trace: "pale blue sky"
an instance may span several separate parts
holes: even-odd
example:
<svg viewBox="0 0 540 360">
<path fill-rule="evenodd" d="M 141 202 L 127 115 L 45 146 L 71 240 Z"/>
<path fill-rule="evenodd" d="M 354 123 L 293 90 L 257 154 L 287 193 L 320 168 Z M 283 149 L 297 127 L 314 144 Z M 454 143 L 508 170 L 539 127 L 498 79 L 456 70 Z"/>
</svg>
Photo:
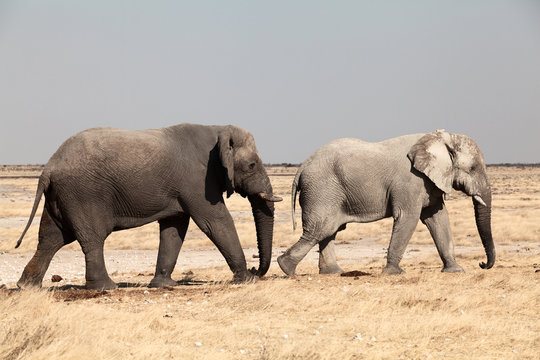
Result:
<svg viewBox="0 0 540 360">
<path fill-rule="evenodd" d="M 235 124 L 253 132 L 264 162 L 301 162 L 322 145 L 339 137 L 354 137 L 373 142 L 408 133 L 427 132 L 441 128 L 475 137 L 489 163 L 514 162 L 540 162 L 540 0 L 304 1 L 0 1 L 0 164 L 44 163 L 67 137 L 88 127 L 107 126 L 135 129 L 160 127 L 186 122 L 209 124 Z"/>
</svg>

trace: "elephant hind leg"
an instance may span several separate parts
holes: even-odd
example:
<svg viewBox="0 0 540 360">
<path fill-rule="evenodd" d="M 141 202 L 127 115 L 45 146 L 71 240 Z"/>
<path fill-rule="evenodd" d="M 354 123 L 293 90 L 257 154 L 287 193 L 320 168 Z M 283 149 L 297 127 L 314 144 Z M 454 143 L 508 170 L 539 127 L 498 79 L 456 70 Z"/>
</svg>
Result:
<svg viewBox="0 0 540 360">
<path fill-rule="evenodd" d="M 189 225 L 189 215 L 183 214 L 179 216 L 163 219 L 159 221 L 160 229 L 160 241 L 155 275 L 148 287 L 156 287 L 175 286 L 179 284 L 176 281 L 172 280 L 171 275 L 174 270 L 175 265 Z"/>
<path fill-rule="evenodd" d="M 38 244 L 36 252 L 25 268 L 17 284 L 18 288 L 41 287 L 42 281 L 52 259 L 58 250 L 67 244 L 72 242 L 76 239 L 69 233 L 60 229 L 50 216 L 48 211 L 45 206 L 42 214 L 38 237 Z"/>
<path fill-rule="evenodd" d="M 278 263 L 283 272 L 288 275 L 294 275 L 298 264 L 307 254 L 319 241 L 317 238 L 313 237 L 308 234 L 304 233 L 299 240 L 299 241 L 292 246 L 283 254 L 278 257 L 277 260 Z"/>
<path fill-rule="evenodd" d="M 327 249 L 328 245 L 324 240 L 333 236 L 334 236 L 337 231 L 337 226 L 332 226 L 326 225 L 325 228 L 319 227 L 317 231 L 304 231 L 298 242 L 286 250 L 287 251 L 276 259 L 281 269 L 288 275 L 294 275 L 298 264 L 318 242 L 324 241 L 323 248 Z M 331 256 L 330 251 L 332 251 L 332 244 L 328 251 L 328 258 L 331 263 Z M 332 227 L 334 229 L 329 230 Z M 323 262 L 324 260 L 324 254 L 323 256 Z M 315 233 L 318 235 L 313 235 Z M 326 256 L 327 251 L 325 251 Z M 335 262 L 335 255 L 334 260 Z"/>
<path fill-rule="evenodd" d="M 319 274 L 340 274 L 344 272 L 342 268 L 338 265 L 335 252 L 335 239 L 337 232 L 320 242 L 319 243 Z"/>
<path fill-rule="evenodd" d="M 294 275 L 298 264 L 316 244 L 322 242 L 320 246 L 323 264 L 326 260 L 330 266 L 323 265 L 324 271 L 329 270 L 333 267 L 333 272 L 339 268 L 335 262 L 335 252 L 332 260 L 333 246 L 332 241 L 338 231 L 344 229 L 343 222 L 344 215 L 341 209 L 336 205 L 328 206 L 322 198 L 311 196 L 315 193 L 303 191 L 300 195 L 300 203 L 302 207 L 302 220 L 303 232 L 298 242 L 293 245 L 283 254 L 277 258 L 278 263 L 281 268 L 287 275 Z M 332 266 L 332 261 L 336 266 Z M 321 263 L 318 264 L 320 269 Z M 319 260 L 322 260 L 320 255 Z"/>
<path fill-rule="evenodd" d="M 89 242 L 85 236 L 79 239 L 85 257 L 86 271 L 85 279 L 86 277 L 86 288 L 96 290 L 109 290 L 118 288 L 116 284 L 109 276 L 106 269 L 103 250 L 104 243 L 104 239 L 93 238 Z"/>
<path fill-rule="evenodd" d="M 87 289 L 98 290 L 105 290 L 116 289 L 117 287 L 116 283 L 110 279 L 106 269 L 103 250 L 104 246 L 104 241 L 110 232 L 106 232 L 103 228 L 99 232 L 99 227 L 86 223 L 84 227 L 76 227 L 75 234 L 85 256 L 85 275 L 86 283 L 85 285 Z"/>
<path fill-rule="evenodd" d="M 322 242 L 322 258 L 323 262 L 328 261 L 329 266 L 324 268 L 329 270 L 332 266 L 332 261 L 333 244 L 328 245 L 335 236 L 341 225 L 335 216 L 320 216 L 315 219 L 306 217 L 303 212 L 303 233 L 298 242 L 293 245 L 283 254 L 277 258 L 278 263 L 280 267 L 287 275 L 294 275 L 298 264 L 316 244 Z M 335 254 L 334 252 L 333 262 L 335 263 Z M 334 265 L 338 268 L 337 264 Z"/>
</svg>

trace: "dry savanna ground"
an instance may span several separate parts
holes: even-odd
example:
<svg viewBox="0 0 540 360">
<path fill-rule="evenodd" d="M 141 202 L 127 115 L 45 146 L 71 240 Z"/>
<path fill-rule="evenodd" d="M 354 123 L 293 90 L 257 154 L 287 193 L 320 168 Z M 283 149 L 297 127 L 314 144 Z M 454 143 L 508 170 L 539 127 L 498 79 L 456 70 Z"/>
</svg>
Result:
<svg viewBox="0 0 540 360">
<path fill-rule="evenodd" d="M 418 252 L 403 260 L 402 266 L 408 273 L 398 276 L 380 276 L 385 257 L 364 258 L 342 267 L 352 276 L 318 275 L 315 262 L 301 262 L 297 277 L 286 278 L 274 262 L 265 279 L 254 284 L 234 285 L 229 282 L 231 274 L 226 266 L 195 268 L 173 274 L 178 279 L 183 279 L 178 287 L 165 289 L 148 289 L 144 287 L 152 277 L 152 272 L 119 273 L 114 279 L 129 277 L 130 281 L 115 291 L 86 291 L 76 284 L 53 283 L 47 278 L 42 291 L 16 291 L 11 284 L 0 288 L 0 358 L 13 359 L 78 358 L 89 359 L 156 358 L 277 359 L 301 358 L 318 359 L 409 359 L 538 359 L 540 347 L 540 167 L 489 167 L 493 193 L 493 230 L 498 252 L 495 267 L 487 272 L 476 265 L 484 260 L 474 222 L 474 211 L 470 199 L 458 193 L 451 194 L 447 199 L 455 245 L 464 251 L 457 260 L 468 272 L 464 274 L 442 274 L 439 256 Z M 19 249 L 12 249 L 31 210 L 37 179 L 20 177 L 37 174 L 39 169 L 4 169 L 0 173 L 0 252 L 23 255 L 36 249 L 38 218 Z M 293 232 L 290 216 L 290 188 L 295 168 L 271 168 L 270 173 L 275 192 L 285 199 L 276 205 L 275 246 L 289 246 L 299 239 L 300 231 Z M 387 244 L 392 224 L 389 219 L 369 224 L 352 224 L 337 236 L 338 249 L 365 241 Z M 141 228 L 114 233 L 106 242 L 106 249 L 158 249 L 157 225 L 151 224 Z M 234 194 L 227 202 L 235 221 L 244 248 L 256 247 L 254 227 L 248 201 Z M 192 223 L 184 247 L 205 248 L 213 246 Z M 420 224 L 410 243 L 434 248 L 426 227 Z M 66 251 L 81 251 L 74 243 Z M 301 212 L 297 205 L 298 224 Z"/>
</svg>

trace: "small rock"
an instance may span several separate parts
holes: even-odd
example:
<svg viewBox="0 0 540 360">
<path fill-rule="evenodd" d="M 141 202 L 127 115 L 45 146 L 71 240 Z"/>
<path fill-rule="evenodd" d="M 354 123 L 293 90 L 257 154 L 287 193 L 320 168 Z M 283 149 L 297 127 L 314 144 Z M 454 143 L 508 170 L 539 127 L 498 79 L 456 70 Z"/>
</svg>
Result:
<svg viewBox="0 0 540 360">
<path fill-rule="evenodd" d="M 148 293 L 149 295 L 149 291 L 148 290 L 144 290 L 143 294 L 147 295 Z"/>
<path fill-rule="evenodd" d="M 164 313 L 166 314 L 162 317 L 168 318 L 172 318 L 173 317 L 171 313 Z"/>
<path fill-rule="evenodd" d="M 200 347 L 202 346 L 202 343 L 200 342 L 195 342 L 195 346 Z"/>
<path fill-rule="evenodd" d="M 288 334 L 284 334 L 281 336 L 285 339 L 288 339 L 289 335 Z"/>
<path fill-rule="evenodd" d="M 357 340 L 362 341 L 363 339 L 361 333 L 357 333 L 353 338 L 353 340 Z"/>
<path fill-rule="evenodd" d="M 61 276 L 57 275 L 53 275 L 51 279 L 52 282 L 59 282 L 63 280 L 63 278 Z"/>
<path fill-rule="evenodd" d="M 164 297 L 168 297 L 170 295 L 168 293 L 164 293 L 163 295 Z"/>
<path fill-rule="evenodd" d="M 377 341 L 376 337 L 372 336 L 370 337 L 370 341 L 374 341 L 373 342 Z"/>
<path fill-rule="evenodd" d="M 314 333 L 314 335 L 318 335 L 321 333 L 317 330 L 315 330 Z"/>
</svg>

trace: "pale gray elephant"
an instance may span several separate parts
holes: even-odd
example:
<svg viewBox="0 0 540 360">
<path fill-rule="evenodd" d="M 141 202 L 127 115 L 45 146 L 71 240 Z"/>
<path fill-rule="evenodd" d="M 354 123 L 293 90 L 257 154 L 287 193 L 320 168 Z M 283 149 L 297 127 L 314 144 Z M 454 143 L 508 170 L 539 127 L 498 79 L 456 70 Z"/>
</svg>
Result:
<svg viewBox="0 0 540 360">
<path fill-rule="evenodd" d="M 303 233 L 299 241 L 278 258 L 279 265 L 286 274 L 294 274 L 297 265 L 315 244 L 319 243 L 319 273 L 341 273 L 342 269 L 337 265 L 333 241 L 338 231 L 343 230 L 348 222 L 370 222 L 393 216 L 394 223 L 387 256 L 387 263 L 382 273 L 395 274 L 403 272 L 399 264 L 419 219 L 426 225 L 430 232 L 444 265 L 442 272 L 463 272 L 462 268 L 456 263 L 448 216 L 443 196 L 454 189 L 460 190 L 473 198 L 477 228 L 487 256 L 487 262 L 479 265 L 485 269 L 491 268 L 495 260 L 495 251 L 491 229 L 491 192 L 483 156 L 476 143 L 467 136 L 438 131 L 433 133 L 402 136 L 377 143 L 369 143 L 349 138 L 336 140 L 322 147 L 303 163 L 298 170 L 292 186 L 292 199 L 293 227 L 296 195 L 300 190 L 299 200 L 302 210 Z"/>
<path fill-rule="evenodd" d="M 219 249 L 234 275 L 233 280 L 239 282 L 253 280 L 254 274 L 261 276 L 267 272 L 271 261 L 274 213 L 273 202 L 282 200 L 273 195 L 271 184 L 256 148 L 253 136 L 246 130 L 232 126 L 206 126 L 191 124 L 182 124 L 166 128 L 135 131 L 106 128 L 89 129 L 73 136 L 63 143 L 46 165 L 40 177 L 36 197 L 29 221 L 17 244 L 19 246 L 34 217 L 42 195 L 45 194 L 45 205 L 40 225 L 37 251 L 25 268 L 17 286 L 22 287 L 39 286 L 54 254 L 63 246 L 76 240 L 80 243 L 86 262 L 86 287 L 92 289 L 111 289 L 117 286 L 108 276 L 104 262 L 103 249 L 105 239 L 111 232 L 140 226 L 155 221 L 160 223 L 160 242 L 155 276 L 149 285 L 158 287 L 176 285 L 171 276 L 191 218 Z M 260 261 L 259 269 L 246 270 L 246 262 L 231 215 L 227 209 L 222 195 L 225 190 L 228 197 L 235 191 L 250 200 L 255 221 Z"/>
</svg>

